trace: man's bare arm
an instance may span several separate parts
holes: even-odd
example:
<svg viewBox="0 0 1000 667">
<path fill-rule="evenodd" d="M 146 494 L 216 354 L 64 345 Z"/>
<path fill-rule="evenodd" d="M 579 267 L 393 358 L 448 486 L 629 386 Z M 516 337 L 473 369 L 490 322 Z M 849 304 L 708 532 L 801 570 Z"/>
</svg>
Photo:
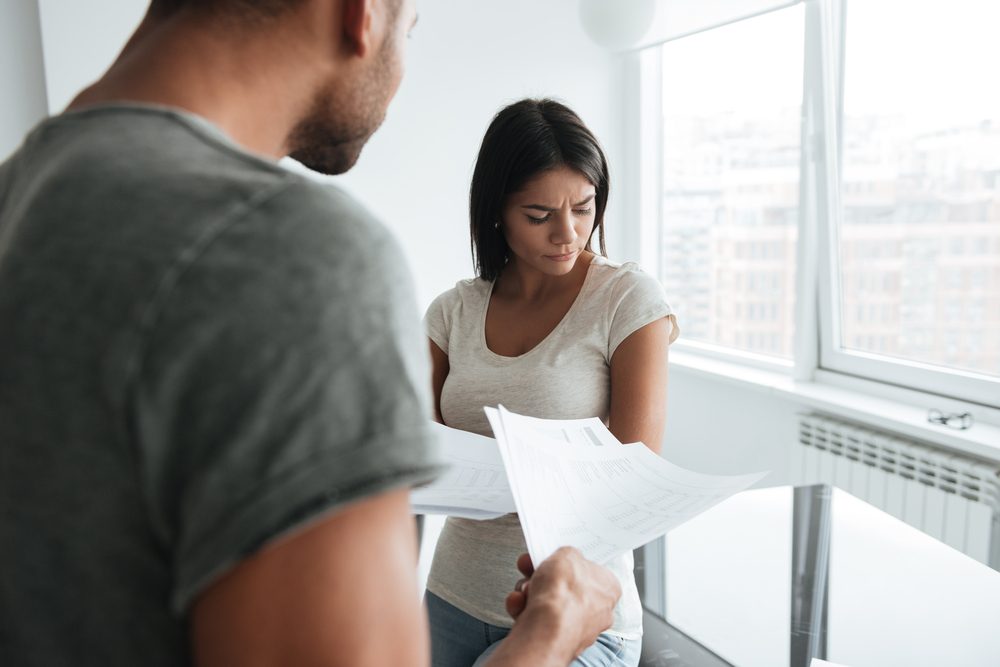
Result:
<svg viewBox="0 0 1000 667">
<path fill-rule="evenodd" d="M 350 505 L 243 561 L 206 591 L 195 602 L 191 617 L 191 633 L 196 664 L 200 667 L 239 665 L 244 667 L 283 666 L 343 666 L 425 665 L 429 663 L 429 644 L 425 613 L 419 601 L 416 578 L 416 539 L 407 490 L 398 490 Z"/>
</svg>

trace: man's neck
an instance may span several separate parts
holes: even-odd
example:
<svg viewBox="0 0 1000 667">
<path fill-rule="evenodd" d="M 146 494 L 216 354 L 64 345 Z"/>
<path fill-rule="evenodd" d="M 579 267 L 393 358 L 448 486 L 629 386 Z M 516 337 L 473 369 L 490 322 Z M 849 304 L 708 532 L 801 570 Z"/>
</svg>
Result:
<svg viewBox="0 0 1000 667">
<path fill-rule="evenodd" d="M 276 21 L 273 34 L 240 40 L 229 31 L 212 30 L 210 25 L 180 15 L 151 25 L 147 18 L 115 62 L 102 78 L 80 93 L 69 106 L 69 110 L 116 102 L 133 102 L 173 107 L 201 116 L 218 127 L 237 143 L 249 151 L 276 159 L 288 153 L 287 140 L 294 127 L 307 110 L 322 75 L 323 57 L 309 53 L 310 48 L 302 35 L 282 35 L 289 30 Z"/>
</svg>

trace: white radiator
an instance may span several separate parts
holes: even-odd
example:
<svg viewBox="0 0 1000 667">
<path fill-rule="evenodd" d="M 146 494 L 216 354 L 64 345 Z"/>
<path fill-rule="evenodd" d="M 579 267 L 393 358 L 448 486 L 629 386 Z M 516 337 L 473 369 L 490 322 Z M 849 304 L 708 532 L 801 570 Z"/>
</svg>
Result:
<svg viewBox="0 0 1000 667">
<path fill-rule="evenodd" d="M 816 414 L 800 415 L 798 446 L 794 447 L 793 473 L 799 484 L 825 483 L 836 486 L 918 528 L 981 562 L 1000 570 L 1000 466 L 935 449 L 915 441 Z"/>
</svg>

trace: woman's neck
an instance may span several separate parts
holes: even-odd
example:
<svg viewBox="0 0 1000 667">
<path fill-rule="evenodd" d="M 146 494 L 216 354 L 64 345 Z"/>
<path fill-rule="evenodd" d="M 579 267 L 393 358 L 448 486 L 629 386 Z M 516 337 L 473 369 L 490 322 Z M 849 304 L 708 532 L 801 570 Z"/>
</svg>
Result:
<svg viewBox="0 0 1000 667">
<path fill-rule="evenodd" d="M 577 260 L 572 270 L 567 274 L 554 276 L 533 268 L 513 257 L 503 269 L 496 282 L 494 293 L 508 299 L 527 302 L 542 302 L 561 295 L 570 290 L 578 291 L 582 285 L 595 255 L 588 251 L 584 251 Z"/>
</svg>

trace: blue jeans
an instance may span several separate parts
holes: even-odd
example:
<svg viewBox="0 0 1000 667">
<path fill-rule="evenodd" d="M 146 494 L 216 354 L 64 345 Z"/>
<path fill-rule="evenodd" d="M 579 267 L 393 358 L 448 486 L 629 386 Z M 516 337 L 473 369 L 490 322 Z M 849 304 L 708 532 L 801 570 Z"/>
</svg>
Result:
<svg viewBox="0 0 1000 667">
<path fill-rule="evenodd" d="M 485 623 L 459 609 L 428 591 L 425 598 L 430 623 L 432 667 L 481 667 L 486 659 L 509 633 L 510 629 Z M 573 667 L 637 667 L 641 652 L 641 640 L 629 640 L 612 633 L 602 633 L 596 641 L 571 663 Z"/>
</svg>

